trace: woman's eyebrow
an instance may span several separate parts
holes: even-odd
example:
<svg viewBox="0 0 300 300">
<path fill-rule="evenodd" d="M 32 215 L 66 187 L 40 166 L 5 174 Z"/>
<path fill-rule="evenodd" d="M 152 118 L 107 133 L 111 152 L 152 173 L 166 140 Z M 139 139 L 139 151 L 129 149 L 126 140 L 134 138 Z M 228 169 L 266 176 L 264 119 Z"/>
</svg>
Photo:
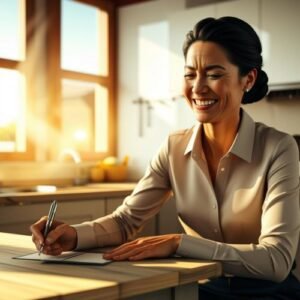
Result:
<svg viewBox="0 0 300 300">
<path fill-rule="evenodd" d="M 204 68 L 207 72 L 208 71 L 215 69 L 219 69 L 226 70 L 225 67 L 224 67 L 220 65 L 209 65 Z"/>
<path fill-rule="evenodd" d="M 188 65 L 185 65 L 184 68 L 195 70 L 196 68 L 192 66 Z"/>
<path fill-rule="evenodd" d="M 209 65 L 205 67 L 204 66 L 205 71 L 209 71 L 215 69 L 219 69 L 226 70 L 226 68 L 221 65 L 216 65 L 217 64 L 213 65 Z M 196 70 L 196 68 L 192 66 L 188 65 L 185 65 L 184 68 L 187 69 Z"/>
</svg>

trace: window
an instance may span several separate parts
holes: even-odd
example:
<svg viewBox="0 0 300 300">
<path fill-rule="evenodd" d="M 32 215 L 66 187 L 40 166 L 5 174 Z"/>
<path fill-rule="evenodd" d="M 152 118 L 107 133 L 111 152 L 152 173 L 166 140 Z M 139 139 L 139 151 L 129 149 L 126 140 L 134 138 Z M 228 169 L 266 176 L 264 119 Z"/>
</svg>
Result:
<svg viewBox="0 0 300 300">
<path fill-rule="evenodd" d="M 63 148 L 71 148 L 78 151 L 84 160 L 96 160 L 115 153 L 115 119 L 116 103 L 114 94 L 115 72 L 114 26 L 115 20 L 115 7 L 109 0 L 11 0 L 9 1 L 0 1 L 0 109 L 6 113 L 0 116 L 0 159 L 27 159 L 41 161 L 57 159 Z"/>
<path fill-rule="evenodd" d="M 26 79 L 28 75 L 28 71 L 26 66 L 28 59 L 28 47 L 29 37 L 26 38 L 26 31 L 28 20 L 31 16 L 32 10 L 32 1 L 18 0 L 13 0 L 9 1 L 0 1 L 0 112 L 0 159 L 33 159 L 34 154 L 31 141 L 28 134 L 30 125 L 27 117 L 30 110 L 30 86 Z"/>
</svg>

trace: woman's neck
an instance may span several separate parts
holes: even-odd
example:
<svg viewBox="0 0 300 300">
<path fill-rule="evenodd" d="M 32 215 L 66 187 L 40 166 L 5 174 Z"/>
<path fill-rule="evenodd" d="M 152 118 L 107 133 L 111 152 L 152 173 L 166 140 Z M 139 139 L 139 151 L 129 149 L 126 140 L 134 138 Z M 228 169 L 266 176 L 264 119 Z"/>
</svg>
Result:
<svg viewBox="0 0 300 300">
<path fill-rule="evenodd" d="M 238 129 L 240 121 L 240 113 L 236 118 L 232 118 L 229 120 L 224 120 L 223 122 L 215 123 L 207 123 L 203 124 L 202 141 L 203 146 L 205 154 L 219 159 L 228 152 L 236 136 Z"/>
</svg>

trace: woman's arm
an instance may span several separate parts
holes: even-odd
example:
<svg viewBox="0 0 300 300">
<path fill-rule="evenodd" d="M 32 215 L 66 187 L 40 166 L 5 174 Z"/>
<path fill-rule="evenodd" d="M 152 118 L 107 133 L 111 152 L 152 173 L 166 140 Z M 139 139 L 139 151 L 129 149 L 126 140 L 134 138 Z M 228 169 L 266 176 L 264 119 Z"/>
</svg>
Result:
<svg viewBox="0 0 300 300">
<path fill-rule="evenodd" d="M 162 145 L 157 153 L 152 160 L 144 176 L 139 182 L 131 195 L 125 198 L 124 203 L 111 214 L 89 222 L 85 222 L 74 226 L 77 231 L 77 249 L 118 245 L 132 239 L 145 223 L 157 213 L 166 200 L 170 198 L 171 194 L 171 190 L 168 171 L 168 139 Z"/>
</svg>

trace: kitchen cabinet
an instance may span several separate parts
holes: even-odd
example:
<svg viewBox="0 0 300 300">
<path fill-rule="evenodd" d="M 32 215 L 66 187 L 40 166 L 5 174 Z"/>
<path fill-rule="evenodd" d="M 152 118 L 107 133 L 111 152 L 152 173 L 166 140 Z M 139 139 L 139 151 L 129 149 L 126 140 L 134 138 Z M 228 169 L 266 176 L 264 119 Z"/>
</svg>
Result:
<svg viewBox="0 0 300 300">
<path fill-rule="evenodd" d="M 264 64 L 263 68 L 269 76 L 269 85 L 295 83 L 300 82 L 300 61 L 299 57 L 300 49 L 300 41 L 299 36 L 300 20 L 298 16 L 300 11 L 300 0 L 254 0 L 250 1 L 244 0 L 238 0 L 236 1 L 221 2 L 215 5 L 215 9 L 216 17 L 220 17 L 228 15 L 238 17 L 244 20 L 254 27 L 254 28 L 259 35 L 262 43 L 263 52 L 262 52 Z"/>
<path fill-rule="evenodd" d="M 69 224 L 77 224 L 82 222 L 92 220 L 104 216 L 113 212 L 117 207 L 121 205 L 126 196 L 130 194 L 135 184 L 127 184 L 123 186 L 119 184 L 117 185 L 102 186 L 101 190 L 96 190 L 82 187 L 58 191 L 57 194 L 21 193 L 10 196 L 11 205 L 7 200 L 7 196 L 0 197 L 1 202 L 0 209 L 0 232 L 5 232 L 23 234 L 30 234 L 29 226 L 48 213 L 51 202 L 55 198 L 58 202 L 58 206 L 56 218 Z M 178 222 L 176 208 L 175 199 L 171 198 L 162 207 L 159 213 L 148 222 L 137 236 L 147 236 L 159 234 L 182 232 L 181 226 Z"/>
<path fill-rule="evenodd" d="M 0 213 L 0 232 L 6 232 L 22 234 L 30 234 L 29 226 L 35 222 L 43 216 L 48 214 L 50 203 L 47 202 L 41 203 L 18 205 L 1 206 Z M 86 200 L 83 199 L 78 201 L 69 201 L 67 202 L 59 201 L 57 210 L 56 219 L 64 221 L 69 224 L 75 224 L 94 219 L 105 215 L 105 204 L 104 199 Z"/>
<path fill-rule="evenodd" d="M 299 57 L 300 49 L 300 41 L 299 36 L 300 20 L 299 16 L 300 8 L 300 0 L 262 0 L 261 9 L 261 36 L 263 47 L 263 52 L 265 67 L 265 69 L 269 77 L 269 84 L 280 84 L 300 82 L 300 61 Z"/>
</svg>

